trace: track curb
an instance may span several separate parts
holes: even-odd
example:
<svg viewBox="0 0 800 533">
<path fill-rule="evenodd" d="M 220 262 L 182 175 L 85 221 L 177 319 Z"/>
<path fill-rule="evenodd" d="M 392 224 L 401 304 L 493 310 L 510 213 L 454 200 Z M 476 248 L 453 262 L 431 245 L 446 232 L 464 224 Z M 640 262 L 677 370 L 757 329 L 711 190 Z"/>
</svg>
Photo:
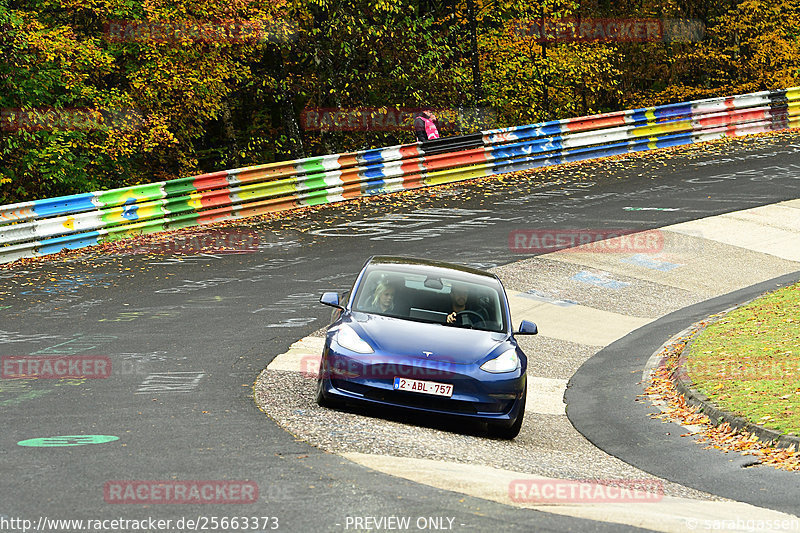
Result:
<svg viewBox="0 0 800 533">
<path fill-rule="evenodd" d="M 747 432 L 757 436 L 759 440 L 779 448 L 792 448 L 796 451 L 800 450 L 800 436 L 787 435 L 754 423 L 745 418 L 721 409 L 710 399 L 696 388 L 694 383 L 689 376 L 686 367 L 686 363 L 696 336 L 720 317 L 753 301 L 751 300 L 714 315 L 714 319 L 697 322 L 691 326 L 698 328 L 692 334 L 692 339 L 686 344 L 678 358 L 678 366 L 671 375 L 672 381 L 676 388 L 684 397 L 687 405 L 699 407 L 700 412 L 706 415 L 713 425 L 728 424 L 736 431 Z M 673 344 L 673 339 L 667 345 Z"/>
</svg>

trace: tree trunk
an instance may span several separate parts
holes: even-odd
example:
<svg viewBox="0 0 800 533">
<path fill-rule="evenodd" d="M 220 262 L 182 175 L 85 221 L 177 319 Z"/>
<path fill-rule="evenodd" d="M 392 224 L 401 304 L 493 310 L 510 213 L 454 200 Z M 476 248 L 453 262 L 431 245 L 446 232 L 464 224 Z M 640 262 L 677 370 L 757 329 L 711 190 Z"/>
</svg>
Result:
<svg viewBox="0 0 800 533">
<path fill-rule="evenodd" d="M 222 103 L 222 112 L 221 117 L 223 128 L 223 132 L 230 155 L 235 166 L 237 168 L 241 166 L 241 160 L 239 154 L 239 149 L 236 137 L 235 128 L 232 119 L 231 110 L 227 100 Z"/>
<path fill-rule="evenodd" d="M 469 22 L 469 27 L 471 42 L 471 57 L 473 82 L 474 100 L 475 108 L 478 108 L 483 100 L 483 94 L 480 67 L 480 59 L 478 51 L 477 32 L 477 24 L 475 11 L 474 0 L 467 0 L 467 7 Z"/>
<path fill-rule="evenodd" d="M 295 112 L 291 95 L 285 85 L 285 80 L 282 80 L 278 95 L 278 103 L 280 108 L 283 130 L 289 140 L 289 151 L 291 159 L 297 159 L 304 158 L 305 156 L 301 133 Z"/>
</svg>

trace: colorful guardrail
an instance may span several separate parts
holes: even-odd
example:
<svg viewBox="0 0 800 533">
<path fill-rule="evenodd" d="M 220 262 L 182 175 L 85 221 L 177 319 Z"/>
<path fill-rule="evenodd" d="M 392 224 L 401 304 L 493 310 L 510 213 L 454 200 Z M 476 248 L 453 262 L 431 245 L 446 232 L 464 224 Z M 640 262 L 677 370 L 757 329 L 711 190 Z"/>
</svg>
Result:
<svg viewBox="0 0 800 533">
<path fill-rule="evenodd" d="M 800 87 L 694 101 L 480 132 L 419 143 L 240 168 L 143 185 L 0 206 L 0 263 L 104 243 L 142 234 L 259 215 L 265 213 L 453 182 L 568 162 L 795 127 L 800 127 Z"/>
</svg>

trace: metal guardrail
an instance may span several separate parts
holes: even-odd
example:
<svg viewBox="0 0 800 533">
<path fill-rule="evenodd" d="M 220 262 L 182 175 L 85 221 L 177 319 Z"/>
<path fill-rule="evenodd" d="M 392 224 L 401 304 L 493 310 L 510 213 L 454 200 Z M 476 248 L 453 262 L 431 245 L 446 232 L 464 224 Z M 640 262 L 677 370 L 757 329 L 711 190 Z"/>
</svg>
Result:
<svg viewBox="0 0 800 533">
<path fill-rule="evenodd" d="M 0 206 L 0 263 L 113 241 L 142 234 L 253 216 L 265 213 L 453 182 L 568 162 L 705 141 L 728 136 L 738 136 L 800 126 L 800 86 L 794 88 L 694 101 L 486 131 L 413 144 L 316 157 L 229 170 L 143 185 Z"/>
</svg>

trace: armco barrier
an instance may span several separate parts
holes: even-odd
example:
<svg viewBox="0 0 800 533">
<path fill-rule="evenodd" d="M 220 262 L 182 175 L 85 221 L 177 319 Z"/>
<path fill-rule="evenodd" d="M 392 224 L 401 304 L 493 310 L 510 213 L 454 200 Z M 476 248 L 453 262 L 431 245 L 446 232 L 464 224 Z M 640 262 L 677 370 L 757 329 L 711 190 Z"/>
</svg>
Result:
<svg viewBox="0 0 800 533">
<path fill-rule="evenodd" d="M 800 127 L 800 87 L 652 107 L 494 130 L 406 145 L 302 159 L 217 172 L 150 184 L 0 206 L 0 263 L 108 242 L 141 234 L 258 215 L 270 212 L 428 186 L 567 162 L 794 127 Z"/>
</svg>

